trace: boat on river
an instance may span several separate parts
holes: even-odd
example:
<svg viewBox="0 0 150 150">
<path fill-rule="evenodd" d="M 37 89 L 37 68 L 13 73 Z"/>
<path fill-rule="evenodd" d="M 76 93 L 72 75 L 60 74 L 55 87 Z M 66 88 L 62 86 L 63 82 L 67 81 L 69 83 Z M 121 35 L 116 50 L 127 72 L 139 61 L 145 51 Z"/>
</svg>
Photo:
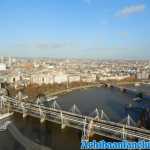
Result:
<svg viewBox="0 0 150 150">
<path fill-rule="evenodd" d="M 135 83 L 134 86 L 138 87 L 139 85 L 140 87 L 140 83 Z"/>
<path fill-rule="evenodd" d="M 49 102 L 58 98 L 58 96 L 52 96 L 54 97 L 50 97 L 46 100 Z"/>
<path fill-rule="evenodd" d="M 132 101 L 138 102 L 142 101 L 142 98 L 138 97 L 136 97 L 132 99 L 134 100 Z"/>
</svg>

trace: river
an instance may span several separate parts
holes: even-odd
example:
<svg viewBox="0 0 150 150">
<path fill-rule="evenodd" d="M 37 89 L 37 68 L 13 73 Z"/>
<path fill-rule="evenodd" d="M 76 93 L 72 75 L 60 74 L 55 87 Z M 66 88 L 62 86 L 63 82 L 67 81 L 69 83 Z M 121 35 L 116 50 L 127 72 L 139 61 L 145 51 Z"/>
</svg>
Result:
<svg viewBox="0 0 150 150">
<path fill-rule="evenodd" d="M 131 102 L 133 102 L 134 95 L 130 95 L 126 93 L 124 93 L 117 89 L 115 88 L 101 87 L 99 88 L 91 88 L 84 90 L 72 91 L 74 92 L 58 97 L 57 102 L 63 110 L 69 110 L 73 104 L 76 104 L 79 109 L 80 109 L 81 113 L 85 115 L 89 115 L 96 107 L 100 112 L 103 108 L 103 110 L 108 117 L 111 121 L 119 122 L 129 114 L 130 114 L 132 118 L 136 121 L 139 119 L 139 115 L 137 112 L 133 111 L 126 111 L 125 106 Z M 52 123 L 46 121 L 45 123 L 41 125 L 39 120 L 34 118 L 28 117 L 22 120 L 22 116 L 18 114 L 14 114 L 16 115 L 13 118 L 13 122 L 22 133 L 33 141 L 40 144 L 50 147 L 54 150 L 79 150 L 80 148 L 81 131 L 74 129 L 66 127 L 65 129 L 61 129 L 60 125 Z M 24 149 L 13 137 L 9 132 L 5 131 L 1 132 L 0 133 L 0 150 L 24 150 Z M 100 139 L 101 137 L 103 140 L 103 137 L 97 136 L 96 138 Z M 52 101 L 48 104 L 51 105 Z"/>
</svg>

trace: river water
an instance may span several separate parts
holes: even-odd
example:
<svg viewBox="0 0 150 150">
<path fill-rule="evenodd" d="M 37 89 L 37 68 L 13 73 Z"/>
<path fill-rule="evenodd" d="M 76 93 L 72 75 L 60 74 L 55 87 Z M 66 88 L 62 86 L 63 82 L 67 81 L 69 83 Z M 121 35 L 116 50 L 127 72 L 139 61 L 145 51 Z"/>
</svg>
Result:
<svg viewBox="0 0 150 150">
<path fill-rule="evenodd" d="M 126 111 L 125 106 L 131 102 L 133 102 L 134 95 L 130 95 L 122 92 L 117 89 L 113 88 L 99 87 L 101 88 L 90 88 L 90 89 L 74 91 L 65 95 L 61 96 L 57 99 L 57 103 L 59 104 L 61 108 L 65 110 L 69 110 L 73 104 L 76 104 L 79 109 L 80 109 L 81 113 L 85 115 L 89 115 L 96 108 L 101 111 L 103 109 L 104 112 L 108 118 L 112 121 L 119 122 L 124 118 L 126 117 L 128 112 L 135 121 L 139 119 L 139 115 L 137 112 L 133 111 Z M 35 118 L 28 117 L 22 120 L 22 116 L 18 114 L 15 114 L 13 121 L 16 126 L 23 134 L 24 135 L 33 141 L 40 144 L 50 147 L 54 150 L 79 150 L 80 148 L 81 131 L 74 129 L 66 127 L 66 128 L 62 130 L 60 126 L 60 125 L 52 123 L 46 121 L 45 123 L 41 125 L 39 120 Z M 0 132 L 0 150 L 24 150 L 24 149 L 13 137 L 8 131 L 2 131 L 4 132 Z M 100 138 L 104 139 L 105 138 L 99 136 L 95 138 L 101 139 Z M 48 104 L 51 105 L 52 101 Z"/>
<path fill-rule="evenodd" d="M 128 85 L 127 87 L 135 90 L 138 90 L 145 93 L 145 94 L 150 96 L 150 84 L 142 84 L 144 85 L 136 86 L 132 85 Z"/>
</svg>

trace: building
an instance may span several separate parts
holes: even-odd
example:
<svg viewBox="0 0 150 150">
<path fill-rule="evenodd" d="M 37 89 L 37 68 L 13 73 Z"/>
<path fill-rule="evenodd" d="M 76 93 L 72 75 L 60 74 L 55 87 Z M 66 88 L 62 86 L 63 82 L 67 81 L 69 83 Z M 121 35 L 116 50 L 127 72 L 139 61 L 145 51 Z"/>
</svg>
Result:
<svg viewBox="0 0 150 150">
<path fill-rule="evenodd" d="M 81 80 L 81 79 L 80 75 L 69 75 L 68 77 L 69 83 L 74 82 L 80 82 Z"/>
<path fill-rule="evenodd" d="M 54 82 L 54 76 L 50 74 L 46 74 L 40 73 L 42 74 L 37 74 L 31 75 L 31 83 L 35 83 L 40 85 L 45 84 L 53 84 Z"/>
<path fill-rule="evenodd" d="M 96 80 L 96 75 L 94 74 L 86 74 L 81 76 L 81 81 L 84 82 L 95 82 Z"/>
<path fill-rule="evenodd" d="M 148 72 L 144 71 L 140 72 L 138 72 L 137 75 L 137 79 L 141 80 L 145 80 L 149 79 L 150 74 Z"/>
<path fill-rule="evenodd" d="M 0 71 L 6 71 L 6 64 L 2 63 L 0 63 Z"/>
<path fill-rule="evenodd" d="M 68 82 L 68 75 L 66 74 L 61 73 L 54 76 L 54 82 L 59 84 L 63 83 Z"/>
</svg>

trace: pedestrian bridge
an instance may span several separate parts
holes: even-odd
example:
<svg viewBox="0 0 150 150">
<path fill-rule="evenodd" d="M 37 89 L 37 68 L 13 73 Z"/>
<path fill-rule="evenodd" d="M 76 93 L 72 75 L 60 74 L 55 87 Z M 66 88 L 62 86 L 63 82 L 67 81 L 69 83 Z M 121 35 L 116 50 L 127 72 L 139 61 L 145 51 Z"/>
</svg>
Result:
<svg viewBox="0 0 150 150">
<path fill-rule="evenodd" d="M 0 97 L 0 104 L 1 108 L 7 109 L 8 112 L 15 112 L 23 114 L 23 118 L 27 117 L 28 115 L 34 117 L 39 118 L 41 123 L 44 123 L 45 120 L 60 124 L 62 129 L 66 127 L 66 126 L 81 130 L 82 132 L 82 139 L 87 140 L 94 134 L 101 135 L 112 139 L 119 140 L 145 140 L 149 141 L 150 139 L 150 130 L 138 128 L 135 124 L 132 119 L 129 115 L 120 123 L 117 123 L 110 121 L 102 109 L 99 113 L 98 109 L 95 110 L 91 116 L 83 116 L 75 105 L 69 110 L 71 111 L 65 111 L 60 109 L 55 100 L 51 107 L 42 106 L 42 105 L 25 102 L 19 101 L 18 99 L 9 97 L 4 95 Z"/>
</svg>

